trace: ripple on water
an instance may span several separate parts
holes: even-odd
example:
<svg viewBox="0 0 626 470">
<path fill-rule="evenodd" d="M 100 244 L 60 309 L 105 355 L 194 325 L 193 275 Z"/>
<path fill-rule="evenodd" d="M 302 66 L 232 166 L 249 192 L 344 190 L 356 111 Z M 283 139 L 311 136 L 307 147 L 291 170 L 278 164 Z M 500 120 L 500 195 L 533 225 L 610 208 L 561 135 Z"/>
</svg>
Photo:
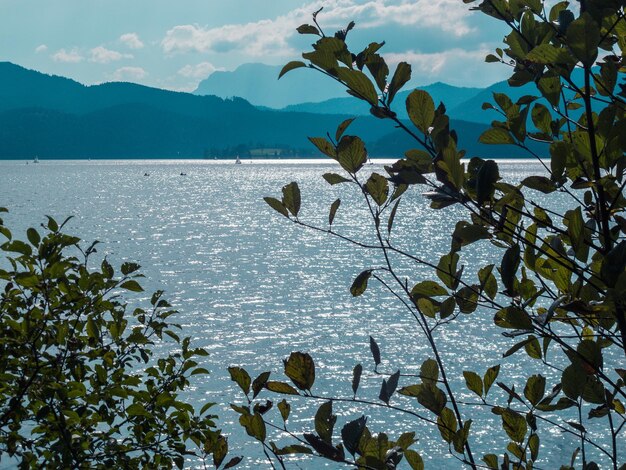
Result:
<svg viewBox="0 0 626 470">
<path fill-rule="evenodd" d="M 255 373 L 270 369 L 280 373 L 281 360 L 294 350 L 309 351 L 316 359 L 318 368 L 316 389 L 349 397 L 352 366 L 361 361 L 370 370 L 369 335 L 375 336 L 383 351 L 382 371 L 418 374 L 421 362 L 430 355 L 428 345 L 405 310 L 386 291 L 372 283 L 367 295 L 355 299 L 347 292 L 353 277 L 365 268 L 380 265 L 374 256 L 320 233 L 299 229 L 268 209 L 261 197 L 279 194 L 284 183 L 297 180 L 303 190 L 302 218 L 326 226 L 329 204 L 340 196 L 343 202 L 335 221 L 336 230 L 367 242 L 373 241 L 365 206 L 352 207 L 356 197 L 326 184 L 320 176 L 337 168 L 326 164 L 278 164 L 236 165 L 191 161 L 109 161 L 79 162 L 65 161 L 26 165 L 22 162 L 0 162 L 0 202 L 12 210 L 5 220 L 18 231 L 40 224 L 45 213 L 60 219 L 72 214 L 75 218 L 67 228 L 86 240 L 101 240 L 99 251 L 115 265 L 127 260 L 142 263 L 147 292 L 162 288 L 180 313 L 177 318 L 197 345 L 208 349 L 211 375 L 195 382 L 189 398 L 196 403 L 215 401 L 222 426 L 230 434 L 230 447 L 242 449 L 249 441 L 240 434 L 228 402 L 240 400 L 225 368 L 240 364 Z M 475 313 L 436 333 L 444 345 L 442 355 L 450 367 L 455 388 L 465 390 L 461 371 L 469 368 L 480 371 L 499 361 L 499 353 L 508 344 L 493 327 L 491 313 Z M 396 221 L 397 244 L 435 263 L 449 249 L 449 234 L 460 212 L 453 207 L 444 214 L 431 211 L 417 190 L 402 201 Z M 390 430 L 395 437 L 407 430 L 416 431 L 427 468 L 457 468 L 457 462 L 449 457 L 431 427 L 389 410 L 369 410 L 352 405 L 336 409 L 340 416 L 350 420 L 366 413 L 372 416 L 369 423 L 373 431 Z M 545 469 L 569 461 L 572 442 L 563 434 L 552 429 L 542 444 Z M 541 171 L 536 163 L 512 162 L 501 165 L 504 174 L 515 181 Z M 506 444 L 475 422 L 475 440 L 482 453 Z M 494 259 L 489 244 L 478 243 L 465 261 L 469 275 L 477 264 Z M 503 372 L 511 380 L 533 371 L 538 366 L 504 359 Z M 293 426 L 311 429 L 312 404 L 303 403 L 290 420 Z M 376 400 L 381 380 L 367 373 L 362 383 L 363 396 Z M 429 269 L 404 263 L 397 272 L 414 280 L 432 275 Z M 247 467 L 265 466 L 257 446 L 246 445 Z M 480 423 L 499 428 L 498 418 L 486 411 L 479 416 Z M 323 463 L 300 463 L 301 468 L 318 468 Z"/>
</svg>

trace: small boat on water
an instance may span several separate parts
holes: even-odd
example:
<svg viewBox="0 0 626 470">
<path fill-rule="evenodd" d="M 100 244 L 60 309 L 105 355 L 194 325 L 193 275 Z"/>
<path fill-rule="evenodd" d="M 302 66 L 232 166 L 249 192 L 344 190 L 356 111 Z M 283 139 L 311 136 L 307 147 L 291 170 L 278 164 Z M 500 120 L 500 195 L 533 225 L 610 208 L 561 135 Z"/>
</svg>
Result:
<svg viewBox="0 0 626 470">
<path fill-rule="evenodd" d="M 37 157 L 36 155 L 33 161 L 33 163 L 39 163 L 38 155 Z"/>
<path fill-rule="evenodd" d="M 235 164 L 242 164 L 241 160 L 240 159 L 239 155 L 236 156 Z"/>
</svg>

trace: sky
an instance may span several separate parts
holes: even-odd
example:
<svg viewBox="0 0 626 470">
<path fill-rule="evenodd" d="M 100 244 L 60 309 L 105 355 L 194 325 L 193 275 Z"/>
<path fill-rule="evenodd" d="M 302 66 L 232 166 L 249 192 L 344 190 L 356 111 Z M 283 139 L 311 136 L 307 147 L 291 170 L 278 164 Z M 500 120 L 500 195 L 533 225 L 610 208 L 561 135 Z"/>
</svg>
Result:
<svg viewBox="0 0 626 470">
<path fill-rule="evenodd" d="M 127 81 L 180 91 L 193 91 L 201 80 L 217 70 L 233 70 L 243 63 L 255 62 L 277 65 L 299 58 L 302 52 L 310 49 L 315 36 L 301 36 L 294 30 L 301 24 L 311 22 L 311 13 L 324 6 L 318 20 L 327 33 L 343 28 L 353 19 L 357 26 L 349 35 L 349 48 L 360 50 L 372 41 L 387 41 L 382 53 L 391 65 L 403 60 L 413 65 L 413 84 L 424 85 L 439 81 L 459 86 L 486 86 L 507 77 L 508 66 L 484 63 L 485 55 L 501 45 L 505 31 L 497 21 L 478 12 L 471 12 L 462 0 L 142 0 L 0 0 L 0 61 L 9 61 L 34 70 L 69 77 L 85 84 L 95 84 L 110 81 Z"/>
</svg>

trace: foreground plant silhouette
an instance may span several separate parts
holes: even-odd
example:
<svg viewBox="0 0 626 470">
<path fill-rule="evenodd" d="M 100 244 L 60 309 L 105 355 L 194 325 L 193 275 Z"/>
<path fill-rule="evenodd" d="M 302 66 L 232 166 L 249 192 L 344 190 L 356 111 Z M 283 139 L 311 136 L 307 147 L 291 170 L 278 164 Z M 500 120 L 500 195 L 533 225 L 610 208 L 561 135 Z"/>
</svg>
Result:
<svg viewBox="0 0 626 470">
<path fill-rule="evenodd" d="M 227 442 L 215 425 L 215 416 L 206 413 L 213 404 L 207 404 L 199 411 L 178 396 L 190 386 L 191 376 L 209 373 L 196 362 L 208 353 L 202 349 L 190 348 L 190 338 L 181 339 L 176 332 L 180 327 L 169 320 L 176 313 L 158 291 L 153 295 L 148 309 L 135 308 L 131 314 L 119 295 L 125 291 L 140 292 L 138 265 L 124 262 L 119 276 L 105 259 L 97 269 L 90 269 L 96 243 L 83 250 L 78 238 L 65 234 L 55 220 L 50 217 L 44 231 L 28 228 L 26 241 L 16 239 L 0 218 L 0 236 L 6 239 L 0 247 L 0 364 L 0 464 L 31 468 L 181 468 L 191 459 L 220 467 L 227 453 Z M 171 351 L 160 356 L 152 351 L 152 346 L 164 340 Z M 240 459 L 236 457 L 222 467 L 235 466 Z"/>
<path fill-rule="evenodd" d="M 494 94 L 495 104 L 485 104 L 502 116 L 479 139 L 485 144 L 518 145 L 543 164 L 545 172 L 514 184 L 501 179 L 497 162 L 474 157 L 466 163 L 443 104 L 436 105 L 426 91 L 414 90 L 405 101 L 411 123 L 399 120 L 392 106 L 399 90 L 410 80 L 411 66 L 400 62 L 393 74 L 378 52 L 384 43 L 373 43 L 359 53 L 351 53 L 345 41 L 354 25 L 327 37 L 313 15 L 314 25 L 300 25 L 298 32 L 320 37 L 303 59 L 286 64 L 281 74 L 306 66 L 339 82 L 356 98 L 369 103 L 373 116 L 391 121 L 414 139 L 416 147 L 381 173 L 362 174 L 368 156 L 361 138 L 345 134 L 352 120 L 341 123 L 333 136 L 309 138 L 322 153 L 337 161 L 343 172 L 322 175 L 330 185 L 340 184 L 360 194 L 372 220 L 373 244 L 334 231 L 333 222 L 342 202 L 338 199 L 329 206 L 328 226 L 317 226 L 300 219 L 300 189 L 295 181 L 282 188 L 282 198 L 264 198 L 271 207 L 297 225 L 322 232 L 380 254 L 380 262 L 357 275 L 349 291 L 356 297 L 364 294 L 370 281 L 377 281 L 396 297 L 431 347 L 417 379 L 394 373 L 382 380 L 378 401 L 359 397 L 363 366 L 355 365 L 352 383 L 353 397 L 322 396 L 314 392 L 315 362 L 306 352 L 294 352 L 284 363 L 284 372 L 291 382 L 270 381 L 268 372 L 252 381 L 245 369 L 230 367 L 231 376 L 245 394 L 244 404 L 233 405 L 246 432 L 260 442 L 271 466 L 285 466 L 289 454 L 311 454 L 360 468 L 390 469 L 405 461 L 413 470 L 425 467 L 415 443 L 418 436 L 410 430 L 394 440 L 385 433 L 373 434 L 364 417 L 343 424 L 338 433 L 332 407 L 346 401 L 363 409 L 374 406 L 392 409 L 434 426 L 454 458 L 471 468 L 510 469 L 547 468 L 542 463 L 542 436 L 552 430 L 574 435 L 578 442 L 561 468 L 626 468 L 625 410 L 626 300 L 626 229 L 624 187 L 626 183 L 626 92 L 623 78 L 626 31 L 623 2 L 582 0 L 578 9 L 563 1 L 551 7 L 540 0 L 485 0 L 475 8 L 509 26 L 504 47 L 485 59 L 511 66 L 510 86 L 535 83 L 537 92 L 514 101 L 504 94 Z M 450 367 L 442 357 L 443 340 L 434 331 L 454 327 L 457 315 L 489 312 L 511 342 L 493 361 L 522 352 L 543 370 L 520 381 L 500 376 L 500 363 L 485 370 L 462 372 L 468 390 L 477 396 L 476 403 L 461 402 L 448 374 Z M 431 253 L 414 253 L 394 242 L 394 221 L 402 215 L 403 194 L 416 186 L 429 198 L 431 207 L 443 211 L 449 206 L 461 207 L 464 215 L 451 234 L 451 251 L 433 260 Z M 273 422 L 273 402 L 260 395 L 261 391 L 297 396 L 294 400 L 325 400 L 314 417 L 314 432 L 288 429 L 290 410 L 297 402 L 279 401 L 279 425 Z M 485 407 L 499 417 L 506 446 L 478 454 L 475 448 L 475 418 Z M 478 267 L 471 277 L 463 271 L 473 244 L 490 243 L 499 254 L 499 262 Z M 409 284 L 397 273 L 397 266 L 406 260 L 432 269 L 430 279 L 416 276 Z M 377 368 L 381 361 L 379 344 L 371 337 L 371 351 Z M 537 192 L 551 195 L 543 206 L 532 201 Z M 281 447 L 275 442 L 282 432 L 295 442 Z M 538 155 L 529 142 L 544 143 L 545 155 Z M 566 202 L 551 203 L 557 193 Z M 410 225 L 419 231 L 419 219 Z"/>
</svg>

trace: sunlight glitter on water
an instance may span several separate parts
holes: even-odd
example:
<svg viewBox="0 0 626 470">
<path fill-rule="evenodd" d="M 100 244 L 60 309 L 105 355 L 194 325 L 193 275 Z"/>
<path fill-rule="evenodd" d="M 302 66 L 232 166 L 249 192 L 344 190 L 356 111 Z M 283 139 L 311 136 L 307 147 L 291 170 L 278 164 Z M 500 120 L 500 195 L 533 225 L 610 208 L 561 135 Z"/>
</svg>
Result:
<svg viewBox="0 0 626 470">
<path fill-rule="evenodd" d="M 312 354 L 318 365 L 316 390 L 351 397 L 350 383 L 353 366 L 360 361 L 370 371 L 369 335 L 375 336 L 383 352 L 382 372 L 418 373 L 421 362 L 429 356 L 428 346 L 399 304 L 379 286 L 373 285 L 366 295 L 352 299 L 348 289 L 354 277 L 364 269 L 379 265 L 374 253 L 358 251 L 347 244 L 318 233 L 297 228 L 268 208 L 261 198 L 279 195 L 282 185 L 297 180 L 303 192 L 302 218 L 326 227 L 329 204 L 339 196 L 343 202 L 336 219 L 337 230 L 362 241 L 373 240 L 365 207 L 351 208 L 356 195 L 344 193 L 342 187 L 329 187 L 320 175 L 339 168 L 325 160 L 321 162 L 257 162 L 241 165 L 208 161 L 57 161 L 25 166 L 24 162 L 0 162 L 0 205 L 12 210 L 5 218 L 16 234 L 42 222 L 46 213 L 60 220 L 73 214 L 67 230 L 87 241 L 100 240 L 99 253 L 116 266 L 127 260 L 140 263 L 146 276 L 144 286 L 147 292 L 161 289 L 180 312 L 177 318 L 196 344 L 212 352 L 207 362 L 212 374 L 196 383 L 190 400 L 219 402 L 218 412 L 233 449 L 244 448 L 249 458 L 243 468 L 255 468 L 262 463 L 260 450 L 235 425 L 237 417 L 227 404 L 241 399 L 226 370 L 229 365 L 241 365 L 254 374 L 271 369 L 279 377 L 283 359 L 298 349 Z M 499 361 L 509 343 L 492 324 L 492 313 L 464 316 L 437 334 L 446 345 L 442 353 L 458 390 L 466 390 L 461 371 L 468 368 L 481 371 Z M 397 244 L 434 262 L 449 249 L 450 232 L 459 211 L 453 207 L 443 215 L 430 209 L 416 189 L 402 202 L 396 221 Z M 371 415 L 369 425 L 376 432 L 388 429 L 394 438 L 404 431 L 415 430 L 420 440 L 416 446 L 427 462 L 427 468 L 455 468 L 456 464 L 430 427 L 384 410 L 367 410 L 352 405 L 335 411 L 351 420 L 365 413 Z M 570 441 L 561 433 L 554 433 L 546 443 L 544 469 L 569 461 Z M 501 164 L 503 174 L 514 181 L 541 171 L 539 164 L 526 161 L 508 161 Z M 468 268 L 495 258 L 489 243 L 478 243 L 466 261 Z M 532 372 L 538 366 L 504 359 L 503 372 L 509 380 Z M 303 409 L 293 413 L 292 424 L 311 430 L 314 404 L 303 403 Z M 428 269 L 404 262 L 398 272 L 414 281 L 432 276 Z M 376 401 L 381 378 L 366 373 L 362 394 Z M 503 443 L 484 431 L 474 436 L 481 452 Z M 480 418 L 498 428 L 499 422 L 487 411 Z M 320 468 L 321 461 L 298 463 L 301 468 Z M 382 170 L 377 163 L 371 169 Z"/>
</svg>

